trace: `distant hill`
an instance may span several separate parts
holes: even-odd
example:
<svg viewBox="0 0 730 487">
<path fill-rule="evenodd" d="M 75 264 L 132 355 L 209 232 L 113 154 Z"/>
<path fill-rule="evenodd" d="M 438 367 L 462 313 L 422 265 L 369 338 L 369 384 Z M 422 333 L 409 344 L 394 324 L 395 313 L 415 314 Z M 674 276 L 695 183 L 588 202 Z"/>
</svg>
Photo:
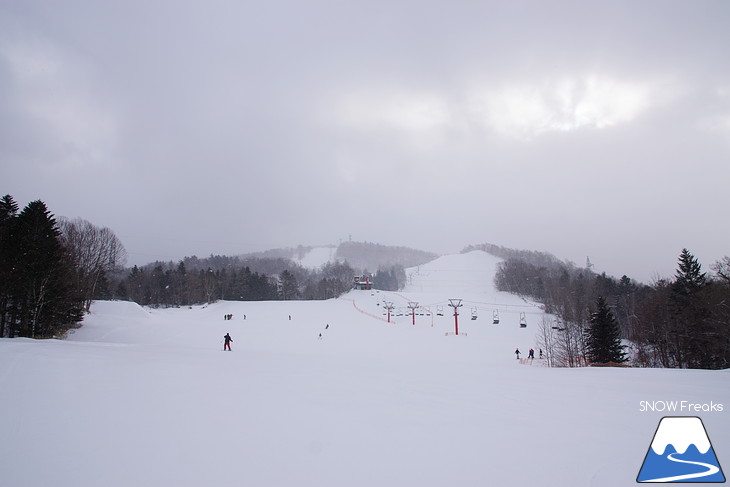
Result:
<svg viewBox="0 0 730 487">
<path fill-rule="evenodd" d="M 273 258 L 277 259 L 280 258 L 297 261 L 302 259 L 315 247 L 299 245 L 294 248 L 280 248 L 267 250 L 265 251 L 250 253 L 240 256 L 242 259 L 253 258 Z"/>
<path fill-rule="evenodd" d="M 347 261 L 350 266 L 361 270 L 376 271 L 380 268 L 384 268 L 396 266 L 413 267 L 427 263 L 440 256 L 434 253 L 400 246 L 389 246 L 373 243 L 348 241 L 340 244 L 335 254 L 336 260 Z"/>
<path fill-rule="evenodd" d="M 401 246 L 390 246 L 367 242 L 347 241 L 339 245 L 321 246 L 307 246 L 301 245 L 291 248 L 281 248 L 248 254 L 239 257 L 244 260 L 251 259 L 288 259 L 306 267 L 318 267 L 329 261 L 347 262 L 354 269 L 359 272 L 366 271 L 374 272 L 382 268 L 390 268 L 395 266 L 412 267 L 424 264 L 437 258 L 439 254 Z"/>
<path fill-rule="evenodd" d="M 346 241 L 338 245 L 326 245 L 312 246 L 298 245 L 297 247 L 279 248 L 233 256 L 213 255 L 206 257 L 186 257 L 177 262 L 166 262 L 156 261 L 139 267 L 150 269 L 160 265 L 165 269 L 173 269 L 182 262 L 188 271 L 231 269 L 246 266 L 252 271 L 267 274 L 277 274 L 286 269 L 297 271 L 297 269 L 315 270 L 328 263 L 347 262 L 356 272 L 373 271 L 400 266 L 404 268 L 419 266 L 440 257 L 435 253 L 399 246 L 388 246 L 374 243 Z"/>
<path fill-rule="evenodd" d="M 476 250 L 481 250 L 504 260 L 515 259 L 527 262 L 535 266 L 552 267 L 561 267 L 576 268 L 575 264 L 562 260 L 551 254 L 546 252 L 526 250 L 513 249 L 489 243 L 481 243 L 483 244 L 470 245 L 461 251 L 461 253 L 467 253 Z"/>
</svg>

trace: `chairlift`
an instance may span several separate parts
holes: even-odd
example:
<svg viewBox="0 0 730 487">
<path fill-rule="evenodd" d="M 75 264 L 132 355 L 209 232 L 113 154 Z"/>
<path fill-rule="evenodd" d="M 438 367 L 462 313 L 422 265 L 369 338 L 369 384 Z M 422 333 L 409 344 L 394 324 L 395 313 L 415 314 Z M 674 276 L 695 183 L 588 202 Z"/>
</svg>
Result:
<svg viewBox="0 0 730 487">
<path fill-rule="evenodd" d="M 493 324 L 499 324 L 499 315 L 498 310 L 495 309 L 493 312 Z"/>
<path fill-rule="evenodd" d="M 441 306 L 437 306 L 437 316 L 444 316 L 443 307 Z"/>
<path fill-rule="evenodd" d="M 473 307 L 471 311 L 471 320 L 476 320 L 477 318 L 477 308 L 475 307 Z"/>
<path fill-rule="evenodd" d="M 527 326 L 527 324 L 525 314 L 526 313 L 522 312 L 520 314 L 520 327 L 522 328 L 526 328 Z"/>
</svg>

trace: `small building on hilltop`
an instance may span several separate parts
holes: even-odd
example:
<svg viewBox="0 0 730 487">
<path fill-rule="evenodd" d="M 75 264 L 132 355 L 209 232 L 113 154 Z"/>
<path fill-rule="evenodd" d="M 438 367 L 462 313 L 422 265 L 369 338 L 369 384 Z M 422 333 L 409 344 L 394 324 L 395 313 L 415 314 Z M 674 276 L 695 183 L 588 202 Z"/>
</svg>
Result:
<svg viewBox="0 0 730 487">
<path fill-rule="evenodd" d="M 371 290 L 371 285 L 369 276 L 354 276 L 353 281 L 353 289 L 360 290 Z"/>
</svg>

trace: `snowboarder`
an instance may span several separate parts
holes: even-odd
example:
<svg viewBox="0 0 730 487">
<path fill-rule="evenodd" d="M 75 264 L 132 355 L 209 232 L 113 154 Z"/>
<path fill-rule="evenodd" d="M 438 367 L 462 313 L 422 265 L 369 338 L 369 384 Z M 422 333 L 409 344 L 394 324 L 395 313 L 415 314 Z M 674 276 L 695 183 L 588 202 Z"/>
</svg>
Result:
<svg viewBox="0 0 730 487">
<path fill-rule="evenodd" d="M 228 351 L 231 351 L 231 348 L 230 343 L 233 341 L 229 333 L 226 333 L 225 337 L 224 335 L 224 352 L 227 348 Z"/>
<path fill-rule="evenodd" d="M 534 359 L 534 349 L 531 348 L 529 351 L 529 353 L 528 358 L 530 359 Z"/>
<path fill-rule="evenodd" d="M 518 348 L 515 351 L 516 357 L 519 361 L 519 358 L 520 352 Z"/>
</svg>

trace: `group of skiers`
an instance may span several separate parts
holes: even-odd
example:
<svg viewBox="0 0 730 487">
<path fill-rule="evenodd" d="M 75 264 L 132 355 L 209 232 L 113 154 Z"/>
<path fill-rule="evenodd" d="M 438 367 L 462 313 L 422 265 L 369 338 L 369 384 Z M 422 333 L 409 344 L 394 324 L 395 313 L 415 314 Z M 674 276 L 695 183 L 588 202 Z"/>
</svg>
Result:
<svg viewBox="0 0 730 487">
<path fill-rule="evenodd" d="M 233 340 L 229 333 L 224 334 L 224 346 L 223 350 L 231 351 L 231 345 L 230 345 Z M 528 359 L 535 359 L 535 350 L 532 348 L 530 348 L 528 354 Z M 520 352 L 519 348 L 516 348 L 515 352 L 517 360 L 519 360 L 521 352 Z M 228 320 L 232 319 L 233 314 L 229 314 L 224 316 L 224 320 Z M 539 358 L 542 359 L 544 357 L 542 349 L 539 349 Z M 322 333 L 319 333 L 318 339 L 323 339 Z M 329 330 L 329 324 L 326 324 L 325 330 Z M 291 315 L 289 315 L 289 319 L 291 320 Z"/>
<path fill-rule="evenodd" d="M 534 359 L 535 357 L 535 352 L 533 348 L 530 348 L 529 352 L 528 353 L 528 359 Z M 520 356 L 520 352 L 518 347 L 515 351 L 516 357 L 519 361 Z M 542 349 L 539 349 L 539 358 L 542 359 L 544 358 Z"/>
<path fill-rule="evenodd" d="M 224 316 L 224 320 L 232 320 L 233 316 L 233 314 L 225 314 Z M 246 315 L 244 313 L 243 317 L 244 321 L 246 319 Z"/>
<path fill-rule="evenodd" d="M 233 340 L 229 333 L 224 334 L 224 346 L 223 351 L 231 351 L 231 345 L 230 345 Z M 224 315 L 224 320 L 231 320 L 233 315 L 231 314 Z M 329 330 L 329 324 L 326 324 L 325 330 Z M 322 333 L 319 334 L 319 339 L 323 339 Z M 290 320 L 293 318 L 289 314 L 288 318 Z M 245 314 L 244 317 L 245 320 Z"/>
</svg>

